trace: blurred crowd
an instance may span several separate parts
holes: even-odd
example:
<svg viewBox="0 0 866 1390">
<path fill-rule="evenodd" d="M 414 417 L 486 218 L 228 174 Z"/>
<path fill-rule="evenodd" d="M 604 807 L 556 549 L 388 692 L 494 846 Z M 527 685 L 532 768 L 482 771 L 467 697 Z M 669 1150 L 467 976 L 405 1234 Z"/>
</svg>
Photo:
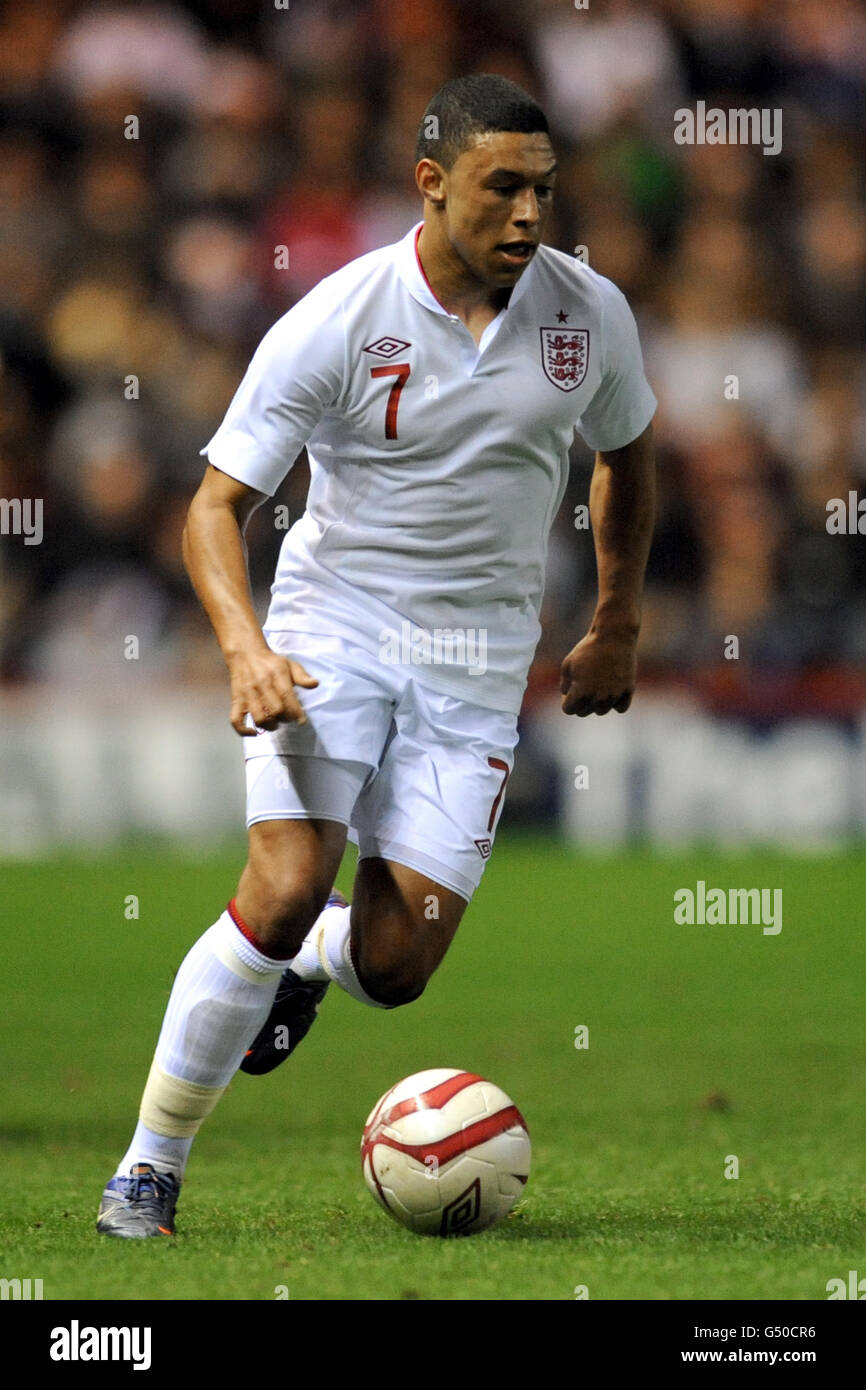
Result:
<svg viewBox="0 0 866 1390">
<path fill-rule="evenodd" d="M 548 114 L 562 170 L 551 243 L 568 252 L 584 245 L 589 263 L 624 289 L 639 320 L 648 376 L 659 400 L 660 519 L 650 567 L 642 644 L 647 667 L 688 673 L 722 661 L 726 638 L 735 634 L 744 664 L 778 673 L 866 659 L 866 538 L 827 534 L 826 502 L 866 483 L 866 12 L 858 0 L 590 0 L 584 9 L 567 0 L 216 0 L 109 3 L 14 0 L 0 7 L 0 497 L 44 499 L 42 544 L 0 538 L 0 676 L 8 683 L 37 679 L 106 684 L 124 678 L 123 638 L 134 633 L 149 673 L 177 681 L 221 675 L 220 656 L 181 567 L 180 540 L 186 506 L 205 465 L 200 457 L 265 329 L 322 277 L 363 252 L 397 239 L 421 216 L 412 163 L 416 129 L 429 97 L 448 77 L 471 71 L 502 73 L 531 90 Z M 575 507 L 587 501 L 592 456 L 577 439 L 568 494 L 551 537 L 544 629 L 533 681 L 546 681 L 585 629 L 595 586 L 591 536 L 574 525 Z M 756 145 L 677 145 L 674 112 L 701 99 L 711 106 L 781 109 L 783 150 L 769 157 Z M 303 509 L 308 475 L 303 457 L 248 531 L 253 590 L 263 605 L 283 530 Z"/>
</svg>

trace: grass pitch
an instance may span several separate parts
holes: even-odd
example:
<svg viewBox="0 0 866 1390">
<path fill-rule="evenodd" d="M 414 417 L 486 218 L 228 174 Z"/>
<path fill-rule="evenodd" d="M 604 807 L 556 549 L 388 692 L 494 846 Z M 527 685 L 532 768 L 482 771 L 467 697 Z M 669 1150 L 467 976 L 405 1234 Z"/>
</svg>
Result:
<svg viewBox="0 0 866 1390">
<path fill-rule="evenodd" d="M 316 1027 L 293 1058 L 267 1078 L 238 1077 L 195 1143 L 173 1241 L 120 1242 L 98 1237 L 93 1227 L 101 1188 L 127 1144 L 174 971 L 189 945 L 216 916 L 234 888 L 244 850 L 193 859 L 150 848 L 87 860 L 57 859 L 4 866 L 6 1060 L 0 1079 L 2 1190 L 0 1197 L 0 1276 L 42 1278 L 45 1299 L 271 1300 L 285 1291 L 291 1300 L 571 1300 L 582 1285 L 592 1300 L 825 1299 L 828 1279 L 866 1272 L 862 1005 L 866 861 L 859 853 L 807 860 L 768 854 L 586 857 L 552 840 L 502 835 L 448 958 L 418 1003 L 390 1013 L 367 1010 L 331 988 Z M 402 1076 L 430 1066 L 464 1067 L 488 1076 L 509 1092 L 527 1119 L 533 1139 L 533 1171 L 518 1213 L 501 1227 L 468 1240 L 413 1237 L 378 1209 L 362 1183 L 357 1149 L 364 1119 L 379 1095 Z M 676 926 L 673 893 L 700 880 L 709 886 L 783 889 L 783 930 L 770 937 L 759 926 Z M 339 885 L 350 891 L 354 851 L 348 852 Z M 139 898 L 139 920 L 124 919 L 129 894 Z M 588 1027 L 588 1048 L 575 1048 L 575 1029 Z"/>
</svg>

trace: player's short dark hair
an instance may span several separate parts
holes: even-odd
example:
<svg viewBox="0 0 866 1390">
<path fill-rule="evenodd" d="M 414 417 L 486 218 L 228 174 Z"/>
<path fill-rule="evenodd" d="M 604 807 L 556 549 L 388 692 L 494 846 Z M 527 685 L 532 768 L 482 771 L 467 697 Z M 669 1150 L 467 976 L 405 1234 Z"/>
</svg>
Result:
<svg viewBox="0 0 866 1390">
<path fill-rule="evenodd" d="M 421 121 L 416 146 L 416 162 L 423 158 L 434 159 L 447 170 L 478 136 L 489 132 L 550 133 L 546 117 L 534 99 L 519 85 L 501 76 L 486 74 L 477 74 L 453 79 L 444 84 L 431 100 Z"/>
</svg>

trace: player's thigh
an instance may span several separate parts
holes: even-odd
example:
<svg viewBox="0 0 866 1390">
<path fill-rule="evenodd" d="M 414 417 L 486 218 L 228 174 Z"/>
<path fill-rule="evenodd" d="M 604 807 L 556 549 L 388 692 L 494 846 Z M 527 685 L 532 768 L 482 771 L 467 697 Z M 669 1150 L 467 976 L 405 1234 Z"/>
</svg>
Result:
<svg viewBox="0 0 866 1390">
<path fill-rule="evenodd" d="M 272 931 L 297 926 L 302 938 L 324 906 L 343 857 L 347 832 L 346 825 L 336 820 L 311 818 L 260 821 L 250 826 L 247 862 L 239 882 L 235 900 L 238 913 L 246 925 L 264 942 L 270 940 Z"/>
<path fill-rule="evenodd" d="M 406 867 L 433 883 L 428 892 L 435 895 L 437 886 L 466 902 L 471 901 L 492 853 L 517 739 L 516 715 L 488 710 L 416 686 L 407 690 L 394 713 L 394 730 L 375 775 L 364 785 L 353 814 L 361 864 L 374 856 Z"/>
<path fill-rule="evenodd" d="M 483 709 L 418 688 L 408 690 L 394 714 L 395 727 L 379 768 L 360 794 L 353 817 L 360 854 L 354 897 L 353 942 L 360 961 L 415 965 L 426 980 L 444 956 L 490 857 L 516 741 L 516 717 Z"/>
<path fill-rule="evenodd" d="M 297 686 L 294 691 L 307 716 L 304 724 L 284 720 L 273 731 L 262 731 L 244 740 L 244 756 L 254 760 L 265 754 L 296 757 L 365 761 L 370 768 L 378 766 L 389 731 L 395 699 L 388 668 L 372 663 L 367 652 L 338 637 L 311 633 L 267 630 L 265 634 L 271 649 L 288 658 L 297 659 L 318 682 L 314 688 Z"/>
<path fill-rule="evenodd" d="M 327 898 L 345 846 L 346 831 L 358 793 L 379 762 L 389 732 L 394 697 L 386 682 L 371 672 L 368 654 L 339 638 L 302 632 L 268 631 L 266 636 L 270 646 L 281 654 L 298 659 L 318 682 L 315 688 L 296 688 L 307 715 L 306 723 L 283 722 L 275 729 L 244 740 L 247 787 L 247 824 L 250 830 L 250 855 L 236 898 L 239 912 L 247 907 L 252 932 L 266 931 L 269 943 L 284 949 L 295 942 L 299 925 L 309 928 Z"/>
<path fill-rule="evenodd" d="M 349 821 L 360 790 L 372 769 L 367 762 L 264 753 L 246 758 L 248 844 L 248 860 L 236 894 L 236 907 L 243 921 L 258 938 L 283 950 L 296 947 L 323 907 L 339 867 L 344 852 Z"/>
</svg>

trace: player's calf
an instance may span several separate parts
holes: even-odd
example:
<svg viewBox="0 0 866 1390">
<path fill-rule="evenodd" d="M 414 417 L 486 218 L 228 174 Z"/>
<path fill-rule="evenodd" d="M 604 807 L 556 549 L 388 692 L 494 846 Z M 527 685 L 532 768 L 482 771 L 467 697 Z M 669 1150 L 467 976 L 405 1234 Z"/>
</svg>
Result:
<svg viewBox="0 0 866 1390">
<path fill-rule="evenodd" d="M 435 966 L 431 969 L 422 952 L 413 941 L 404 939 L 396 946 L 380 939 L 365 943 L 352 943 L 352 957 L 357 977 L 365 991 L 371 998 L 384 1007 L 395 1008 L 415 1001 L 422 995 Z"/>
<path fill-rule="evenodd" d="M 358 1001 L 372 1007 L 393 1009 L 418 999 L 445 953 L 465 904 L 465 899 L 439 923 L 426 922 L 419 903 L 409 899 L 385 866 L 369 871 L 370 860 L 363 860 L 356 877 L 356 888 L 360 895 L 351 908 L 335 906 L 324 911 L 305 940 L 292 965 L 292 971 L 305 982 L 333 982 Z M 415 875 L 427 887 L 431 881 Z"/>
<path fill-rule="evenodd" d="M 386 1007 L 398 1007 L 418 999 L 447 952 L 467 905 L 466 899 L 411 867 L 373 855 L 360 861 L 356 878 L 350 952 L 356 975 L 369 997 Z"/>
</svg>

